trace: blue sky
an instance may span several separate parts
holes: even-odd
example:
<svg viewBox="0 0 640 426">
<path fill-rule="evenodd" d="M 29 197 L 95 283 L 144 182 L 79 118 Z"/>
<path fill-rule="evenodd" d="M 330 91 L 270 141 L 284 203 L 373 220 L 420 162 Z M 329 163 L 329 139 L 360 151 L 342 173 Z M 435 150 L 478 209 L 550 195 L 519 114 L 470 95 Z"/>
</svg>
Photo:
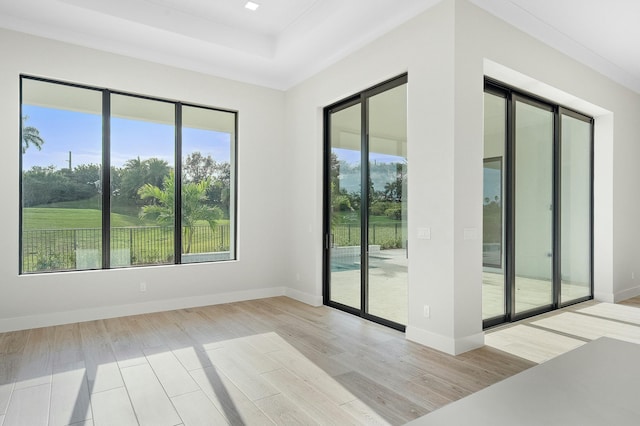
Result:
<svg viewBox="0 0 640 426">
<path fill-rule="evenodd" d="M 23 158 L 23 169 L 27 170 L 34 166 L 54 166 L 59 169 L 68 167 L 69 150 L 72 152 L 72 167 L 82 164 L 101 164 L 102 129 L 101 115 L 27 105 L 23 105 L 23 114 L 29 117 L 25 125 L 37 128 L 45 142 L 40 151 L 33 147 L 29 148 Z M 127 160 L 138 157 L 142 160 L 154 157 L 166 160 L 170 165 L 174 165 L 174 127 L 170 125 L 118 118 L 111 118 L 111 166 L 121 167 Z M 183 158 L 191 152 L 200 151 L 204 156 L 210 155 L 218 162 L 230 162 L 230 134 L 191 128 L 183 128 Z"/>
</svg>

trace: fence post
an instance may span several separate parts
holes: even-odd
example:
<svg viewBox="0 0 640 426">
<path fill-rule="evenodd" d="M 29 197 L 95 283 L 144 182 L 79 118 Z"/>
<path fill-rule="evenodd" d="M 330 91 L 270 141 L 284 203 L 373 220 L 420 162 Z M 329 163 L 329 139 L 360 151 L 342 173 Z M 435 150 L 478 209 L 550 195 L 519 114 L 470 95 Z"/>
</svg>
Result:
<svg viewBox="0 0 640 426">
<path fill-rule="evenodd" d="M 74 259 L 74 263 L 73 268 L 77 270 L 77 229 L 73 229 L 73 243 Z"/>
</svg>

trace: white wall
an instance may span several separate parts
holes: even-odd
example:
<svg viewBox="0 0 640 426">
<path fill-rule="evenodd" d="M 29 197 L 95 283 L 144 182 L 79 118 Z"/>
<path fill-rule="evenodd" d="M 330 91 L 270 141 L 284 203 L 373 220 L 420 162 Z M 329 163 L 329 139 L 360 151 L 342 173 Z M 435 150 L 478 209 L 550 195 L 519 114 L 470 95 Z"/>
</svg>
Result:
<svg viewBox="0 0 640 426">
<path fill-rule="evenodd" d="M 338 63 L 288 91 L 286 97 L 287 137 L 293 157 L 292 216 L 292 289 L 320 303 L 322 284 L 322 107 L 404 72 L 408 72 L 408 114 L 409 248 L 409 338 L 450 351 L 456 350 L 455 346 L 468 339 L 476 345 L 482 342 L 479 298 L 472 327 L 461 331 L 460 339 L 454 338 L 455 323 L 451 314 L 454 310 L 454 151 L 454 2 L 448 1 L 440 3 L 425 13 Z M 415 237 L 418 227 L 431 227 L 432 240 L 419 240 Z M 425 303 L 431 305 L 431 320 L 422 317 Z M 481 266 L 481 244 L 477 239 L 478 265 Z M 482 152 L 479 144 L 478 165 L 482 166 Z M 480 231 L 480 221 L 474 226 Z"/>
<path fill-rule="evenodd" d="M 293 226 L 290 279 L 292 291 L 318 303 L 322 292 L 322 107 L 404 71 L 409 73 L 408 142 L 409 205 L 409 309 L 408 338 L 455 354 L 482 344 L 481 327 L 483 102 L 483 80 L 485 74 L 500 78 L 523 89 L 596 116 L 595 204 L 595 293 L 601 300 L 617 300 L 640 293 L 638 283 L 630 280 L 631 272 L 640 259 L 633 243 L 640 235 L 640 228 L 635 216 L 640 200 L 633 192 L 640 173 L 632 164 L 640 153 L 640 119 L 640 96 L 510 26 L 464 0 L 445 0 L 414 19 L 287 92 L 286 97 L 286 136 L 292 157 L 292 205 L 290 222 Z M 417 228 L 431 227 L 432 240 L 417 240 Z M 431 318 L 425 318 L 422 314 L 425 303 L 431 306 Z"/>
<path fill-rule="evenodd" d="M 3 207 L 0 211 L 0 331 L 186 306 L 191 306 L 283 294 L 287 259 L 281 254 L 287 241 L 285 215 L 285 185 L 289 183 L 283 128 L 284 92 L 235 82 L 12 32 L 0 30 L 0 94 L 0 143 L 4 149 L 0 161 Z M 224 263 L 137 268 L 133 269 L 18 276 L 19 156 L 19 73 L 33 75 L 164 98 L 231 109 L 239 111 L 239 171 L 238 260 Z M 140 281 L 147 282 L 147 293 L 138 292 Z"/>
<path fill-rule="evenodd" d="M 407 338 L 456 354 L 483 343 L 481 324 L 483 77 L 488 74 L 596 117 L 595 248 L 596 297 L 611 301 L 640 294 L 640 283 L 630 279 L 633 271 L 640 280 L 640 255 L 635 243 L 640 237 L 637 215 L 640 205 L 635 189 L 640 176 L 637 160 L 640 156 L 640 96 L 552 49 L 463 0 L 444 0 L 414 19 L 284 93 L 4 31 L 0 33 L 0 94 L 0 140 L 6 150 L 0 161 L 6 207 L 0 211 L 0 229 L 5 240 L 0 249 L 0 330 L 6 329 L 285 293 L 314 305 L 322 302 L 322 107 L 399 74 L 409 72 L 408 97 L 409 248 L 409 314 Z M 239 261 L 235 262 L 18 277 L 18 77 L 19 72 L 239 110 Z M 417 228 L 431 227 L 431 240 L 416 239 Z M 137 292 L 141 279 L 149 283 L 147 293 Z M 431 305 L 431 318 L 423 317 L 423 305 Z"/>
<path fill-rule="evenodd" d="M 640 154 L 640 146 L 637 142 L 640 134 L 640 96 L 514 28 L 464 0 L 458 0 L 456 4 L 456 92 L 462 94 L 456 104 L 458 121 L 455 129 L 469 133 L 468 138 L 456 139 L 469 147 L 480 142 L 480 127 L 473 130 L 466 117 L 476 117 L 482 115 L 482 106 L 478 101 L 482 92 L 482 68 L 486 74 L 518 86 L 528 91 L 590 115 L 596 118 L 595 133 L 594 200 L 595 208 L 594 241 L 595 295 L 598 300 L 617 301 L 640 294 L 640 281 L 630 279 L 633 271 L 637 277 L 640 254 L 635 243 L 640 237 L 640 229 L 636 213 L 640 207 L 640 200 L 636 195 L 637 184 L 640 180 L 640 169 L 633 164 Z"/>
</svg>

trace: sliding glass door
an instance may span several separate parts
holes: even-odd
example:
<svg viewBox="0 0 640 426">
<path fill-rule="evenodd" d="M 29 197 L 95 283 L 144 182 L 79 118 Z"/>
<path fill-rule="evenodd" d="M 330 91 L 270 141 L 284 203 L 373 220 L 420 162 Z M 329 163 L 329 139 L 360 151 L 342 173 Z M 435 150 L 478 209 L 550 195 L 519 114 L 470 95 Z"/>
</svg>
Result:
<svg viewBox="0 0 640 426">
<path fill-rule="evenodd" d="M 361 145 L 361 104 L 346 104 L 343 109 L 336 109 L 330 116 L 331 127 L 330 178 L 329 186 L 331 204 L 328 212 L 331 232 L 329 237 L 331 250 L 330 265 L 331 301 L 359 310 L 361 309 L 361 240 L 362 218 L 360 205 L 362 160 Z"/>
<path fill-rule="evenodd" d="M 487 82 L 485 89 L 483 240 L 483 320 L 486 327 L 527 317 L 591 298 L 593 293 L 592 274 L 592 200 L 593 122 L 591 118 L 556 105 L 517 92 L 506 86 Z"/>
<path fill-rule="evenodd" d="M 526 99 L 515 98 L 515 134 L 513 139 L 514 171 L 513 192 L 511 198 L 513 206 L 514 243 L 513 247 L 515 307 L 516 314 L 543 307 L 551 307 L 553 300 L 553 179 L 554 114 L 550 107 Z"/>
<path fill-rule="evenodd" d="M 325 113 L 325 281 L 324 303 L 399 329 L 404 329 L 407 322 L 407 199 L 406 76 L 401 76 L 326 108 Z"/>
<path fill-rule="evenodd" d="M 500 94 L 485 92 L 484 97 L 484 135 L 483 186 L 483 303 L 482 310 L 484 319 L 489 318 L 502 317 L 506 314 L 505 269 L 505 216 L 504 207 L 505 181 L 506 99 Z"/>
<path fill-rule="evenodd" d="M 560 171 L 562 177 L 561 184 L 561 254 L 560 258 L 561 270 L 561 303 L 565 304 L 573 300 L 585 298 L 592 294 L 591 283 L 591 261 L 592 257 L 591 230 L 591 207 L 592 199 L 591 195 L 592 167 L 592 125 L 581 116 L 565 110 L 561 110 L 561 141 L 560 154 L 561 158 Z"/>
</svg>

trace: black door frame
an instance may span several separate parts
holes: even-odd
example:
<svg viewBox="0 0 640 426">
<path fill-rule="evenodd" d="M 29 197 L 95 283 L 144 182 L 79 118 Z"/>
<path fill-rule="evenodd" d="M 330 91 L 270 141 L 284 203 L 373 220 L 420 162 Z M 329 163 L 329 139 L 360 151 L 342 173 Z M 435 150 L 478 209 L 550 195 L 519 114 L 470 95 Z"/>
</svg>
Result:
<svg viewBox="0 0 640 426">
<path fill-rule="evenodd" d="M 369 175 L 369 99 L 376 95 L 407 83 L 409 75 L 405 73 L 369 88 L 361 92 L 339 101 L 324 108 L 323 113 L 324 166 L 323 171 L 323 249 L 323 304 L 336 308 L 375 322 L 404 332 L 407 326 L 368 313 L 368 271 L 369 267 L 368 250 L 368 242 L 369 222 L 368 218 L 369 198 L 369 187 L 368 183 Z M 360 250 L 361 262 L 360 269 L 361 273 L 360 294 L 360 309 L 356 308 L 331 300 L 331 260 L 330 256 L 332 241 L 331 233 L 330 166 L 331 144 L 331 115 L 335 113 L 358 104 L 361 105 L 360 153 L 361 157 L 361 194 L 360 213 L 361 221 Z"/>
<path fill-rule="evenodd" d="M 506 99 L 506 128 L 504 146 L 505 159 L 504 163 L 505 177 L 504 199 L 505 233 L 505 271 L 504 275 L 505 313 L 494 317 L 483 319 L 483 327 L 487 328 L 509 322 L 513 322 L 578 303 L 593 299 L 594 289 L 594 250 L 593 246 L 594 224 L 594 198 L 593 193 L 594 183 L 594 121 L 592 117 L 556 104 L 550 101 L 522 91 L 490 78 L 485 78 L 484 92 Z M 522 102 L 551 111 L 554 117 L 553 164 L 553 176 L 552 265 L 552 275 L 553 287 L 551 304 L 515 314 L 515 268 L 514 264 L 515 256 L 515 148 L 515 102 Z M 589 295 L 562 303 L 561 298 L 561 272 L 560 268 L 561 250 L 561 146 L 562 119 L 563 114 L 588 123 L 591 127 L 590 154 L 590 208 L 589 217 L 590 221 L 589 276 L 590 288 Z"/>
</svg>

